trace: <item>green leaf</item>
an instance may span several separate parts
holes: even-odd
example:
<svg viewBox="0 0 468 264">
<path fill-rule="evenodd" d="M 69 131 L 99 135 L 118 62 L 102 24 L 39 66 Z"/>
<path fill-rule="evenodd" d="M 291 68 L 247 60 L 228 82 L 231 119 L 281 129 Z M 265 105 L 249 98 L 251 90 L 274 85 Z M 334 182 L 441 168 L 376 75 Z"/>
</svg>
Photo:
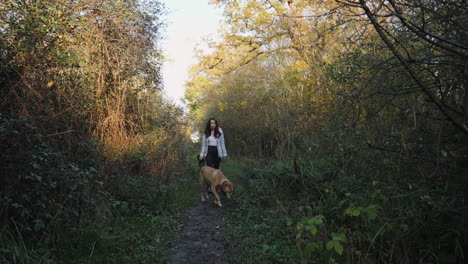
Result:
<svg viewBox="0 0 468 264">
<path fill-rule="evenodd" d="M 347 240 L 346 235 L 344 233 L 340 233 L 339 235 L 340 241 L 346 242 Z"/>
<path fill-rule="evenodd" d="M 335 241 L 340 241 L 345 242 L 347 241 L 346 237 L 344 233 L 332 233 L 332 239 Z"/>
<path fill-rule="evenodd" d="M 312 243 L 308 243 L 305 249 L 304 250 L 304 254 L 306 257 L 310 257 L 315 248 L 315 245 Z"/>
<path fill-rule="evenodd" d="M 357 208 L 349 207 L 345 210 L 344 214 L 347 215 L 354 216 L 358 216 L 362 213 L 361 212 L 360 208 Z"/>
<path fill-rule="evenodd" d="M 310 223 L 315 225 L 319 225 L 323 223 L 323 220 L 324 216 L 322 215 L 318 215 L 312 218 L 310 218 Z"/>
<path fill-rule="evenodd" d="M 344 249 L 340 242 L 332 240 L 328 242 L 326 246 L 327 250 L 329 250 L 334 249 L 337 254 L 342 255 Z"/>
<path fill-rule="evenodd" d="M 310 230 L 311 234 L 315 236 L 317 233 L 317 227 L 315 225 L 311 225 L 310 228 Z"/>
<path fill-rule="evenodd" d="M 302 231 L 304 227 L 303 228 L 303 224 L 304 223 L 300 222 L 298 224 L 297 222 L 296 228 L 298 231 Z"/>
<path fill-rule="evenodd" d="M 334 246 L 335 241 L 331 240 L 328 242 L 327 241 L 326 248 L 328 250 L 329 250 L 335 247 Z"/>
<path fill-rule="evenodd" d="M 299 239 L 301 237 L 302 233 L 302 231 L 301 231 L 297 233 L 295 237 L 297 239 Z"/>
<path fill-rule="evenodd" d="M 335 242 L 335 247 L 334 247 L 336 252 L 340 255 L 342 255 L 344 250 L 343 245 L 342 247 L 341 243 L 337 242 L 336 244 Z"/>
<path fill-rule="evenodd" d="M 375 220 L 373 219 L 377 218 L 379 208 L 381 207 L 377 205 L 371 205 L 367 207 L 366 207 L 365 211 L 368 219 L 371 220 Z"/>
<path fill-rule="evenodd" d="M 377 212 L 375 211 L 370 211 L 366 214 L 368 215 L 368 219 L 370 220 L 374 220 L 377 216 Z"/>
</svg>

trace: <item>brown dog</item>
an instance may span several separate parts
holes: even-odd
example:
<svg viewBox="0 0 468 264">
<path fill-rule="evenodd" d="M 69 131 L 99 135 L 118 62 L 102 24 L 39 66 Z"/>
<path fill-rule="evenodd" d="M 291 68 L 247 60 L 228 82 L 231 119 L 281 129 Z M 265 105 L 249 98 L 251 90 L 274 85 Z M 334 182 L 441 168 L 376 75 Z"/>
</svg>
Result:
<svg viewBox="0 0 468 264">
<path fill-rule="evenodd" d="M 219 197 L 217 191 L 219 187 L 224 191 L 229 199 L 231 198 L 233 190 L 233 185 L 224 175 L 221 170 L 206 166 L 200 168 L 199 176 L 201 201 L 205 202 L 205 196 L 207 200 L 209 195 L 205 192 L 206 186 L 205 181 L 211 185 L 211 189 L 215 199 L 214 203 L 221 207 L 222 205 Z"/>
</svg>

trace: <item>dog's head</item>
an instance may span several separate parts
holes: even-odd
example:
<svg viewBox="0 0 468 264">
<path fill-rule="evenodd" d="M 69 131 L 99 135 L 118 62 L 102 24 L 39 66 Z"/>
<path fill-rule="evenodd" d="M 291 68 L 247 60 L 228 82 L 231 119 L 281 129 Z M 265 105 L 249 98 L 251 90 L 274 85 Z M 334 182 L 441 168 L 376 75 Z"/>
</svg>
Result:
<svg viewBox="0 0 468 264">
<path fill-rule="evenodd" d="M 228 199 L 230 199 L 232 195 L 233 190 L 233 186 L 232 182 L 231 182 L 227 180 L 228 181 L 223 182 L 222 186 L 222 190 L 226 193 Z"/>
</svg>

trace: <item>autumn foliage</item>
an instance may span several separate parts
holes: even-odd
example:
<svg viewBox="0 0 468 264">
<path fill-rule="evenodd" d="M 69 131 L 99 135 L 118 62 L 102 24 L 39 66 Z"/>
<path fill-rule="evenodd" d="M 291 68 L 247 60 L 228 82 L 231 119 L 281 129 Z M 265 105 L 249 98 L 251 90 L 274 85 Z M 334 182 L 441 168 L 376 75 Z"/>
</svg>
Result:
<svg viewBox="0 0 468 264">
<path fill-rule="evenodd" d="M 465 1 L 313 1 L 299 0 L 291 1 L 217 0 L 211 2 L 224 10 L 225 20 L 222 39 L 208 43 L 212 49 L 208 52 L 200 52 L 198 64 L 193 67 L 191 80 L 187 84 L 186 98 L 193 117 L 202 124 L 208 115 L 217 117 L 226 132 L 227 147 L 233 154 L 259 159 L 268 164 L 272 159 L 289 162 L 292 172 L 273 171 L 268 182 L 279 188 L 273 195 L 293 189 L 299 181 L 302 195 L 294 196 L 298 203 L 313 203 L 312 210 L 318 211 L 317 199 L 325 199 L 325 193 L 318 194 L 316 179 L 312 175 L 303 173 L 309 164 L 320 161 L 322 169 L 329 174 L 328 179 L 338 188 L 356 188 L 361 190 L 362 210 L 372 205 L 366 203 L 372 200 L 358 187 L 377 182 L 389 187 L 379 191 L 396 197 L 409 191 L 408 197 L 425 200 L 428 207 L 421 214 L 433 214 L 432 220 L 416 221 L 417 215 L 402 213 L 396 204 L 402 202 L 397 197 L 386 209 L 389 225 L 396 224 L 400 218 L 412 223 L 409 231 L 413 237 L 407 241 L 393 243 L 393 238 L 384 236 L 380 242 L 383 248 L 397 247 L 398 257 L 391 259 L 389 251 L 376 249 L 371 256 L 359 257 L 349 250 L 346 259 L 359 259 L 360 263 L 382 263 L 389 260 L 394 263 L 409 263 L 423 259 L 444 259 L 446 255 L 454 256 L 448 263 L 460 261 L 463 257 L 460 246 L 462 228 L 463 198 L 466 189 L 468 117 L 467 62 L 468 55 L 466 14 L 468 10 Z M 427 246 L 424 236 L 441 236 L 446 239 Z M 452 224 L 447 229 L 434 227 L 445 221 Z M 419 229 L 419 225 L 434 229 L 430 235 Z M 311 244 L 306 251 L 312 256 L 317 244 Z M 275 180 L 284 179 L 285 175 L 297 175 L 284 182 L 280 183 Z M 347 211 L 361 215 L 361 211 L 354 211 L 357 201 Z M 415 204 L 404 203 L 408 211 L 415 210 Z M 434 257 L 424 256 L 423 252 L 436 252 Z M 415 197 L 414 186 L 424 195 Z M 403 250 L 416 250 L 404 257 Z M 337 232 L 335 243 L 342 243 Z M 360 235 L 355 234 L 354 242 L 360 240 Z M 325 257 L 320 261 L 330 261 Z"/>
<path fill-rule="evenodd" d="M 1 147 L 0 212 L 2 255 L 0 262 L 7 260 L 29 263 L 27 249 L 43 248 L 40 254 L 47 258 L 63 233 L 72 231 L 93 222 L 106 223 L 114 213 L 113 206 L 125 198 L 169 182 L 169 171 L 179 159 L 179 151 L 184 137 L 182 110 L 163 100 L 160 70 L 162 55 L 157 45 L 163 25 L 160 19 L 163 6 L 157 1 L 12 1 L 0 2 L 0 143 Z M 156 190 L 133 201 L 151 203 L 155 206 L 164 204 Z M 22 251 L 11 245 L 16 240 Z"/>
</svg>

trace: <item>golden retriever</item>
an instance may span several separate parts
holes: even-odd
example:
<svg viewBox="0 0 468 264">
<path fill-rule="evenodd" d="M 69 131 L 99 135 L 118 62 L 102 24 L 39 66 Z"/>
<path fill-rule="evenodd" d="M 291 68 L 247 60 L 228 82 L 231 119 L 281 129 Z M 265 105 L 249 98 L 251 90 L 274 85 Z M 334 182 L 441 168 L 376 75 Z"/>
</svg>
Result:
<svg viewBox="0 0 468 264">
<path fill-rule="evenodd" d="M 211 189 L 215 199 L 214 203 L 221 207 L 222 207 L 221 201 L 218 195 L 217 191 L 220 187 L 226 194 L 229 200 L 231 198 L 233 190 L 233 183 L 227 179 L 224 175 L 221 170 L 206 166 L 200 168 L 199 176 L 201 201 L 205 202 L 205 196 L 208 200 L 208 195 L 205 191 L 207 183 L 211 184 Z"/>
</svg>

